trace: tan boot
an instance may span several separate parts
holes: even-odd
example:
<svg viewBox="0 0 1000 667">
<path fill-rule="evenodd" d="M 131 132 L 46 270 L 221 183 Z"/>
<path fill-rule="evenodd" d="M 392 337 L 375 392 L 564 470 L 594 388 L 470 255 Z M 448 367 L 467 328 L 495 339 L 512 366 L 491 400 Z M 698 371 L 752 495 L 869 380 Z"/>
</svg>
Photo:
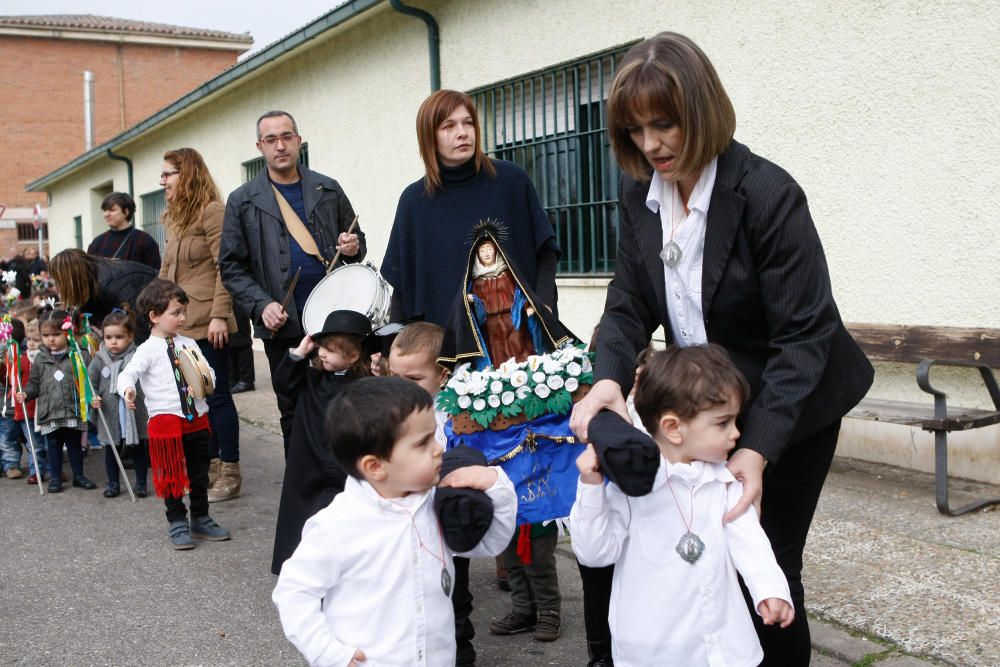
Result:
<svg viewBox="0 0 1000 667">
<path fill-rule="evenodd" d="M 242 480 L 239 462 L 221 462 L 218 478 L 215 485 L 208 490 L 208 501 L 211 503 L 224 501 L 236 498 L 240 495 L 241 485 Z"/>
<path fill-rule="evenodd" d="M 208 488 L 210 489 L 215 486 L 218 478 L 220 467 L 221 459 L 217 457 L 211 459 L 208 474 Z"/>
</svg>

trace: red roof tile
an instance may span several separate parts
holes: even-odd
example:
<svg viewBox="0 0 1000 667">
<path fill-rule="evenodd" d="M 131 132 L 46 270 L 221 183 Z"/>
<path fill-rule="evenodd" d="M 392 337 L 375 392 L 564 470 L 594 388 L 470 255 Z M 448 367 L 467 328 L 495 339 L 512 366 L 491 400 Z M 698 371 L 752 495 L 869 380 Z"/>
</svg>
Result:
<svg viewBox="0 0 1000 667">
<path fill-rule="evenodd" d="M 74 15 L 38 15 L 0 16 L 0 26 L 74 29 L 109 32 L 123 32 L 162 35 L 163 36 L 201 38 L 248 43 L 253 40 L 249 33 L 236 33 L 187 27 L 112 17 L 97 16 L 88 14 Z"/>
</svg>

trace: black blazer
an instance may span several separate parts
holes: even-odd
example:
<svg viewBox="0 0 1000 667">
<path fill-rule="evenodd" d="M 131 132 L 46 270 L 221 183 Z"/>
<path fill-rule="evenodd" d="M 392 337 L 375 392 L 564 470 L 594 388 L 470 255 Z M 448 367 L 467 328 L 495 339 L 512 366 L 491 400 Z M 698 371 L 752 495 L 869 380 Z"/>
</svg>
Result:
<svg viewBox="0 0 1000 667">
<path fill-rule="evenodd" d="M 788 447 L 843 417 L 865 394 L 873 381 L 874 369 L 844 327 L 832 295 L 827 263 L 801 187 L 783 169 L 751 153 L 747 147 L 735 141 L 718 157 L 717 174 L 708 212 L 702 271 L 702 307 L 708 340 L 724 347 L 751 384 L 751 395 L 742 412 L 740 446 L 755 450 L 774 463 Z M 624 176 L 620 186 L 621 224 L 615 275 L 609 287 L 598 336 L 595 379 L 613 379 L 627 392 L 633 383 L 636 354 L 647 344 L 656 328 L 663 325 L 668 343 L 672 342 L 666 304 L 660 216 L 645 205 L 649 184 Z"/>
</svg>

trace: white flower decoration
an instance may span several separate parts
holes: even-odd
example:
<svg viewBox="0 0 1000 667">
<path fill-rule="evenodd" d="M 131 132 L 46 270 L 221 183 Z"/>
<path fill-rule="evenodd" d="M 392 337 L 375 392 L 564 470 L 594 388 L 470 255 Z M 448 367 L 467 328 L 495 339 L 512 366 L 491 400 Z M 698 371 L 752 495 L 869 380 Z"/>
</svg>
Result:
<svg viewBox="0 0 1000 667">
<path fill-rule="evenodd" d="M 468 392 L 473 395 L 479 395 L 486 391 L 488 382 L 487 379 L 478 373 L 474 373 L 468 383 Z"/>
<path fill-rule="evenodd" d="M 579 387 L 579 383 L 577 379 L 573 377 L 569 377 L 565 382 L 565 386 L 566 390 L 572 393 L 576 391 Z"/>
<path fill-rule="evenodd" d="M 502 381 L 498 380 L 494 380 L 490 385 L 490 391 L 494 394 L 500 394 L 503 390 L 503 385 Z"/>
<path fill-rule="evenodd" d="M 516 389 L 516 394 L 517 398 L 522 400 L 532 393 L 532 389 L 526 385 L 522 385 Z"/>
<path fill-rule="evenodd" d="M 482 411 L 486 406 L 486 402 L 483 398 L 478 398 L 473 401 L 472 406 L 475 411 Z"/>
<path fill-rule="evenodd" d="M 549 388 L 546 384 L 538 384 L 534 389 L 535 394 L 540 398 L 544 399 L 548 397 L 551 392 Z"/>
<path fill-rule="evenodd" d="M 468 392 L 468 385 L 464 382 L 460 381 L 456 379 L 454 379 L 447 384 L 456 392 L 459 397 L 465 396 Z"/>
<path fill-rule="evenodd" d="M 581 366 L 584 373 L 588 373 L 592 371 L 593 367 L 589 357 L 584 356 L 581 361 Z"/>
<path fill-rule="evenodd" d="M 517 367 L 517 362 L 512 358 L 504 362 L 496 369 L 498 373 L 502 376 L 506 376 L 510 375 L 513 370 Z"/>
<path fill-rule="evenodd" d="M 492 394 L 487 398 L 487 402 L 491 408 L 498 408 L 501 403 L 500 397 L 496 394 Z"/>
<path fill-rule="evenodd" d="M 467 362 L 457 367 L 453 374 L 453 377 L 459 380 L 466 382 L 471 378 L 470 368 L 471 364 Z"/>
<path fill-rule="evenodd" d="M 550 357 L 546 357 L 543 362 L 542 367 L 545 373 L 550 374 L 555 374 L 562 371 L 563 366 L 557 359 Z"/>
<path fill-rule="evenodd" d="M 580 364 L 575 361 L 570 361 L 566 366 L 566 372 L 572 377 L 578 377 L 582 372 L 582 368 Z"/>
<path fill-rule="evenodd" d="M 515 393 L 510 391 L 505 391 L 501 396 L 501 400 L 502 404 L 506 406 L 512 404 L 516 398 Z"/>
<path fill-rule="evenodd" d="M 458 399 L 457 403 L 459 407 L 464 410 L 468 409 L 472 403 L 472 399 L 466 395 L 461 395 Z"/>
<path fill-rule="evenodd" d="M 564 381 L 562 377 L 557 375 L 553 375 L 547 378 L 546 384 L 553 390 L 558 390 L 564 386 Z"/>
<path fill-rule="evenodd" d="M 528 380 L 528 374 L 523 370 L 517 370 L 512 373 L 510 377 L 510 382 L 513 387 L 519 388 L 527 384 Z"/>
<path fill-rule="evenodd" d="M 527 365 L 529 369 L 533 372 L 538 370 L 542 363 L 542 359 L 536 355 L 530 355 L 527 360 Z"/>
<path fill-rule="evenodd" d="M 543 372 L 539 371 L 532 374 L 532 379 L 536 384 L 540 384 L 544 383 L 546 379 L 546 375 Z"/>
</svg>

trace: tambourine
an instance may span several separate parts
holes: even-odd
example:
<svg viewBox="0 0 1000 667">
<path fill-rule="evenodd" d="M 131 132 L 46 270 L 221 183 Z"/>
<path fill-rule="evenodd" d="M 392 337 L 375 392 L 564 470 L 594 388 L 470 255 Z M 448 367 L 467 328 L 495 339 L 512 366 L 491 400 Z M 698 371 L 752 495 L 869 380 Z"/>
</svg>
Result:
<svg viewBox="0 0 1000 667">
<path fill-rule="evenodd" d="M 182 347 L 177 349 L 177 356 L 181 372 L 193 396 L 199 399 L 204 399 L 213 393 L 215 387 L 211 368 L 198 347 Z"/>
</svg>

